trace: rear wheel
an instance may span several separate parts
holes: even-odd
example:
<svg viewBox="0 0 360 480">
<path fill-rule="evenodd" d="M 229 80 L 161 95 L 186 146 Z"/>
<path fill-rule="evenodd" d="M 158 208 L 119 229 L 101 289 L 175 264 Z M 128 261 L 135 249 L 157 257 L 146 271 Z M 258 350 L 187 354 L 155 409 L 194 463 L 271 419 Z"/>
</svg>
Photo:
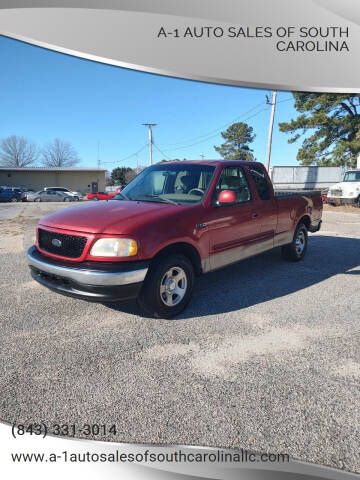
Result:
<svg viewBox="0 0 360 480">
<path fill-rule="evenodd" d="M 37 198 L 33 201 L 36 202 L 40 202 L 41 201 L 40 198 Z"/>
<path fill-rule="evenodd" d="M 183 311 L 186 306 L 190 301 L 194 285 L 194 281 L 195 275 L 193 266 L 189 259 L 183 255 L 179 254 L 174 254 L 167 257 L 161 258 L 153 264 L 150 268 L 138 300 L 140 307 L 147 313 L 156 318 L 171 318 Z"/>
<path fill-rule="evenodd" d="M 70 199 L 65 197 L 63 201 L 65 202 L 69 202 L 70 200 Z"/>
<path fill-rule="evenodd" d="M 18 199 L 14 197 L 10 200 L 11 203 L 15 203 L 18 202 Z"/>
<path fill-rule="evenodd" d="M 308 232 L 306 226 L 301 222 L 296 228 L 293 239 L 292 243 L 282 247 L 282 254 L 285 259 L 289 261 L 296 262 L 301 260 L 305 255 L 307 249 L 308 239 Z"/>
<path fill-rule="evenodd" d="M 94 201 L 98 201 L 99 200 L 98 197 L 95 196 L 95 198 L 94 196 L 92 200 Z"/>
</svg>

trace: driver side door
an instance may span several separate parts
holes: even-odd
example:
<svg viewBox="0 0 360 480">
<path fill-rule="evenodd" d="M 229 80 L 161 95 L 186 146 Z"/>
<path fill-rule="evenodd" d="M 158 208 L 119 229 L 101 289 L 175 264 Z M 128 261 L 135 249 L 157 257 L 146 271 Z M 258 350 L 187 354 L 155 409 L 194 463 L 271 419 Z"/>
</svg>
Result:
<svg viewBox="0 0 360 480">
<path fill-rule="evenodd" d="M 212 206 L 206 223 L 209 234 L 210 246 L 210 269 L 213 270 L 235 262 L 253 255 L 260 252 L 261 227 L 257 210 L 258 202 L 252 193 L 249 183 L 244 170 L 242 167 L 232 166 L 223 168 L 213 193 Z M 225 190 L 233 190 L 237 196 L 237 203 L 228 205 L 219 205 L 217 200 L 220 193 Z"/>
</svg>

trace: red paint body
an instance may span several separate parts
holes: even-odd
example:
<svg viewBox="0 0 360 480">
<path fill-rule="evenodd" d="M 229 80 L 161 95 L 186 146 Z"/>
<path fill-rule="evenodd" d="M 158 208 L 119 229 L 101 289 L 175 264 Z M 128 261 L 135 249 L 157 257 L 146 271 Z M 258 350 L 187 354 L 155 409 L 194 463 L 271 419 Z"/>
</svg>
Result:
<svg viewBox="0 0 360 480">
<path fill-rule="evenodd" d="M 88 200 L 92 200 L 96 197 L 99 200 L 108 200 L 112 198 L 117 194 L 115 193 L 120 193 L 118 192 L 98 192 L 96 193 L 90 193 L 86 196 Z"/>
<path fill-rule="evenodd" d="M 304 216 L 309 228 L 315 230 L 319 224 L 322 214 L 322 200 L 320 192 L 309 192 L 293 196 L 275 197 L 271 182 L 262 164 L 255 163 L 265 174 L 271 190 L 271 199 L 261 201 L 249 169 L 250 163 L 234 161 L 191 162 L 204 163 L 217 167 L 209 188 L 201 203 L 186 205 L 174 205 L 164 203 L 120 200 L 85 204 L 53 213 L 40 220 L 39 226 L 45 229 L 67 234 L 87 237 L 87 243 L 81 257 L 77 259 L 65 259 L 74 262 L 81 262 L 85 260 L 115 262 L 151 259 L 164 248 L 172 244 L 185 243 L 194 247 L 200 257 L 203 271 L 209 271 L 242 258 L 242 250 L 245 246 L 251 255 L 291 242 L 296 225 Z M 223 168 L 231 166 L 242 166 L 251 190 L 251 201 L 242 204 L 214 206 L 213 191 Z M 138 254 L 132 257 L 122 258 L 111 258 L 91 257 L 90 251 L 95 239 L 108 236 L 116 236 L 135 239 L 139 244 Z M 40 249 L 37 241 L 37 247 L 44 255 L 63 259 Z"/>
</svg>

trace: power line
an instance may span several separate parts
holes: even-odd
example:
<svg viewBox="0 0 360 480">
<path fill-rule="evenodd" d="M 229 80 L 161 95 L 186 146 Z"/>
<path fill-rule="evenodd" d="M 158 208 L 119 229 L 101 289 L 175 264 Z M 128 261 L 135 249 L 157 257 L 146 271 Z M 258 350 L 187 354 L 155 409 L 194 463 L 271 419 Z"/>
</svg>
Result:
<svg viewBox="0 0 360 480">
<path fill-rule="evenodd" d="M 262 105 L 263 105 L 263 102 L 261 102 L 239 116 L 217 128 L 205 134 L 199 136 L 193 137 L 189 139 L 173 143 L 165 143 L 161 145 L 166 145 L 170 146 L 175 145 L 179 145 L 185 143 L 192 142 L 202 138 L 208 137 L 208 136 L 218 132 L 222 129 L 240 119 L 244 116 L 253 111 Z"/>
<path fill-rule="evenodd" d="M 260 106 L 264 104 L 261 102 L 239 116 L 235 118 L 231 121 L 214 130 L 211 131 L 206 134 L 189 139 L 173 143 L 163 144 L 161 145 L 178 145 L 184 143 L 186 144 L 181 147 L 170 149 L 166 149 L 167 152 L 185 149 L 204 142 L 213 138 L 217 136 L 219 131 L 229 125 L 242 118 L 242 117 L 255 110 Z M 150 144 L 145 143 L 142 147 L 135 152 L 127 156 L 120 159 L 108 162 L 100 162 L 103 164 L 107 164 L 120 163 L 125 161 L 137 155 L 146 148 Z M 152 141 L 151 145 L 153 145 L 166 159 L 170 160 L 172 159 Z M 258 115 L 268 109 L 262 108 L 261 110 L 243 120 L 246 121 Z M 277 101 L 277 104 L 293 100 L 293 96 L 288 98 Z M 192 142 L 199 139 L 200 140 L 186 145 L 187 142 Z M 149 124 L 153 126 L 157 124 Z M 144 125 L 150 125 L 145 123 L 144 123 Z"/>
<path fill-rule="evenodd" d="M 132 157 L 137 155 L 149 145 L 146 142 L 140 149 L 133 153 L 119 160 L 116 160 L 108 162 L 101 162 L 104 164 L 108 164 L 119 163 L 123 162 Z"/>
<path fill-rule="evenodd" d="M 264 103 L 260 102 L 262 103 L 258 104 L 231 121 L 227 123 L 215 130 L 211 132 L 207 135 L 200 136 L 194 138 L 203 138 L 203 139 L 190 144 L 175 148 L 165 149 L 165 151 L 169 152 L 183 149 L 191 147 L 209 140 L 217 136 L 220 130 L 221 130 L 227 126 L 242 118 L 249 113 L 255 110 Z M 252 115 L 242 120 L 246 121 L 251 119 L 263 112 L 263 111 L 267 111 L 267 108 L 262 108 L 257 112 Z M 290 97 L 277 102 L 277 104 L 293 100 L 293 97 Z M 182 143 L 181 141 L 177 143 Z M 213 134 L 213 132 L 217 132 Z M 172 144 L 175 145 L 177 144 Z"/>
<path fill-rule="evenodd" d="M 165 154 L 154 142 L 153 145 L 166 159 L 171 160 L 173 160 Z"/>
<path fill-rule="evenodd" d="M 239 120 L 244 116 L 250 113 L 259 107 L 263 105 L 263 101 L 250 109 L 243 113 L 239 116 L 236 117 L 232 120 L 214 130 L 202 135 L 185 140 L 173 143 L 164 143 L 160 145 L 165 146 L 170 146 L 174 145 L 187 144 L 188 142 L 192 142 L 202 138 L 208 137 L 208 136 L 216 133 L 235 122 L 237 120 Z M 278 101 L 277 104 L 293 100 L 293 97 L 288 97 L 288 98 Z"/>
<path fill-rule="evenodd" d="M 207 141 L 217 136 L 219 134 L 217 133 L 215 134 L 210 136 L 202 140 L 200 140 L 191 144 L 180 147 L 175 148 L 166 150 L 165 151 L 169 152 L 189 148 L 196 145 Z M 254 114 L 244 119 L 244 121 L 246 121 L 258 115 L 264 111 L 268 111 L 267 110 L 266 108 L 263 108 Z"/>
</svg>

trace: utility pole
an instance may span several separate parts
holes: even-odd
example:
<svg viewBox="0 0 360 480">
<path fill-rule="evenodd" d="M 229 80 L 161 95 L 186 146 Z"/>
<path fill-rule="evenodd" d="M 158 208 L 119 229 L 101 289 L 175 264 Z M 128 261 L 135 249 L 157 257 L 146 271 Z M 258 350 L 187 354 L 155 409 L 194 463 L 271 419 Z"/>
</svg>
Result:
<svg viewBox="0 0 360 480">
<path fill-rule="evenodd" d="M 200 154 L 201 159 L 204 160 L 205 156 L 203 152 L 202 154 Z"/>
<path fill-rule="evenodd" d="M 143 123 L 141 124 L 148 127 L 149 143 L 149 153 L 150 165 L 152 165 L 152 128 L 153 127 L 157 125 L 156 123 Z"/>
<path fill-rule="evenodd" d="M 276 102 L 277 92 L 278 91 L 274 90 L 272 99 L 271 103 L 267 95 L 266 98 L 266 104 L 270 105 L 272 106 L 271 111 L 269 129 L 268 142 L 267 149 L 266 164 L 266 168 L 269 173 L 270 165 L 271 150 L 272 142 L 272 136 L 274 119 Z"/>
<path fill-rule="evenodd" d="M 99 170 L 100 166 L 100 160 L 99 151 L 100 147 L 100 143 L 98 140 L 97 151 L 97 167 Z"/>
</svg>

